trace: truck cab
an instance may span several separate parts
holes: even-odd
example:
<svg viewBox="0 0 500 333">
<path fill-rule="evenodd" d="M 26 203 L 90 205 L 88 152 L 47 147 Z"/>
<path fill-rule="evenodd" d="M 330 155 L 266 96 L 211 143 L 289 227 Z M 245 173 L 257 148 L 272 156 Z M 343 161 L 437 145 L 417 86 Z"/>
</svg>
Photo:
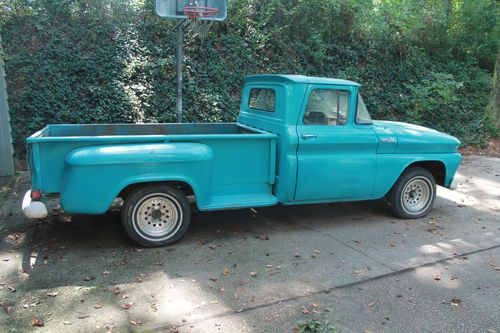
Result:
<svg viewBox="0 0 500 333">
<path fill-rule="evenodd" d="M 27 139 L 32 186 L 23 199 L 23 211 L 29 218 L 44 218 L 49 212 L 48 198 L 58 198 L 62 210 L 68 213 L 104 214 L 118 197 L 124 202 L 121 212 L 124 227 L 133 240 L 144 246 L 158 246 L 170 244 L 178 240 L 188 228 L 191 211 L 189 198 L 194 198 L 194 204 L 202 211 L 250 207 L 367 200 L 385 198 L 393 214 L 401 218 L 418 218 L 426 215 L 433 205 L 437 185 L 453 188 L 455 174 L 461 158 L 457 151 L 460 142 L 456 138 L 429 128 L 404 123 L 372 120 L 360 94 L 360 85 L 352 81 L 294 75 L 256 75 L 247 77 L 242 94 L 239 116 L 236 123 L 208 124 L 171 124 L 49 125 Z"/>
<path fill-rule="evenodd" d="M 336 79 L 309 77 L 297 75 L 257 75 L 248 77 L 243 92 L 238 122 L 277 134 L 277 161 L 275 194 L 282 204 L 296 204 L 377 199 L 385 196 L 405 170 L 412 166 L 420 166 L 432 173 L 435 180 L 439 185 L 450 187 L 461 158 L 457 151 L 460 142 L 452 136 L 424 127 L 403 123 L 372 120 L 360 94 L 360 84 L 351 81 Z"/>
</svg>

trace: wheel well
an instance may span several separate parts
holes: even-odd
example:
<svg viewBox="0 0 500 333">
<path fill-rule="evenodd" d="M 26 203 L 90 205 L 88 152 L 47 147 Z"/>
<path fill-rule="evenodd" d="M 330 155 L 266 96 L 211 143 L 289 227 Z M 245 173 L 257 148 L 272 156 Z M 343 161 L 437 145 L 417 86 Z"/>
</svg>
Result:
<svg viewBox="0 0 500 333">
<path fill-rule="evenodd" d="M 182 191 L 186 197 L 191 196 L 195 196 L 194 191 L 188 183 L 180 181 L 161 181 L 157 182 L 146 182 L 136 183 L 129 185 L 122 190 L 117 196 L 125 199 L 128 194 L 133 190 L 139 187 L 145 187 L 145 186 L 161 184 L 168 185 L 176 188 Z"/>
<path fill-rule="evenodd" d="M 437 185 L 444 186 L 446 171 L 444 163 L 439 161 L 424 161 L 420 162 L 416 162 L 411 164 L 406 168 L 409 169 L 415 167 L 420 167 L 425 169 L 429 171 L 433 176 L 435 180 Z"/>
</svg>

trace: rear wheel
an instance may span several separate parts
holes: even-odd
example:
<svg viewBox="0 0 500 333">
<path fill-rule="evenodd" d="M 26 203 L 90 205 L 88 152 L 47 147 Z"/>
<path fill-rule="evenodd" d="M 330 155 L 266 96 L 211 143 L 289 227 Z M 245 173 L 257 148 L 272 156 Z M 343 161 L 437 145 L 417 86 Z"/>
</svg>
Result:
<svg viewBox="0 0 500 333">
<path fill-rule="evenodd" d="M 426 215 L 432 207 L 435 199 L 436 191 L 436 184 L 433 175 L 426 169 L 416 167 L 406 170 L 400 177 L 388 195 L 388 203 L 392 212 L 396 217 L 408 219 L 420 218 Z"/>
<path fill-rule="evenodd" d="M 177 189 L 166 185 L 151 185 L 137 188 L 130 193 L 127 197 L 121 212 L 123 225 L 131 239 L 142 246 L 153 247 L 162 246 L 174 243 L 182 237 L 187 230 L 191 218 L 190 207 L 184 193 Z"/>
</svg>

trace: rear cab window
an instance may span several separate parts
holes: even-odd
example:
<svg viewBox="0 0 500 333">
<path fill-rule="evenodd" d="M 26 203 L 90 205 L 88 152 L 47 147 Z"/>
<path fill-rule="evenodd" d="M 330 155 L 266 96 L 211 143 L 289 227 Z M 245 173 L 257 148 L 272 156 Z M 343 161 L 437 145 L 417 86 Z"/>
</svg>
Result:
<svg viewBox="0 0 500 333">
<path fill-rule="evenodd" d="M 252 88 L 250 91 L 248 106 L 251 109 L 262 111 L 270 112 L 274 112 L 276 107 L 276 93 L 274 89 L 270 88 Z"/>
</svg>

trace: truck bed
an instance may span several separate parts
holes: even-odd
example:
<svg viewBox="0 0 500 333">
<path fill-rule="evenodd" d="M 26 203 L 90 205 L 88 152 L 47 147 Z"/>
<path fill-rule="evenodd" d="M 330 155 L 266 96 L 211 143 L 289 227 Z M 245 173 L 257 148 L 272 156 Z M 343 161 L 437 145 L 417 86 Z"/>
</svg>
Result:
<svg viewBox="0 0 500 333">
<path fill-rule="evenodd" d="M 71 124 L 49 125 L 40 131 L 31 136 L 28 140 L 38 138 L 90 137 L 105 136 L 129 136 L 184 135 L 207 135 L 242 134 L 261 134 L 263 133 L 235 123 L 199 123 L 195 124 Z"/>
<path fill-rule="evenodd" d="M 27 139 L 33 187 L 47 194 L 69 195 L 68 188 L 68 172 L 72 167 L 68 157 L 71 153 L 83 148 L 96 149 L 121 150 L 134 147 L 146 151 L 156 144 L 197 143 L 207 146 L 212 151 L 213 157 L 210 167 L 210 179 L 206 180 L 211 192 L 200 195 L 199 208 L 205 210 L 248 206 L 246 202 L 251 202 L 251 206 L 267 205 L 276 203 L 276 199 L 272 194 L 272 186 L 275 180 L 276 156 L 276 135 L 237 123 L 221 123 L 217 124 L 139 124 L 87 125 L 49 125 L 31 136 Z M 127 165 L 127 171 L 140 172 L 146 168 L 142 163 L 151 164 L 146 153 L 137 156 L 136 164 Z M 99 181 L 101 175 L 97 174 L 93 177 L 88 176 L 85 182 Z M 98 213 L 98 207 L 93 210 L 73 213 Z M 161 169 L 161 161 L 156 160 L 157 166 L 156 173 Z M 97 170 L 106 170 L 101 165 Z M 71 188 L 78 188 L 74 183 Z M 86 186 L 82 183 L 78 186 Z"/>
</svg>

